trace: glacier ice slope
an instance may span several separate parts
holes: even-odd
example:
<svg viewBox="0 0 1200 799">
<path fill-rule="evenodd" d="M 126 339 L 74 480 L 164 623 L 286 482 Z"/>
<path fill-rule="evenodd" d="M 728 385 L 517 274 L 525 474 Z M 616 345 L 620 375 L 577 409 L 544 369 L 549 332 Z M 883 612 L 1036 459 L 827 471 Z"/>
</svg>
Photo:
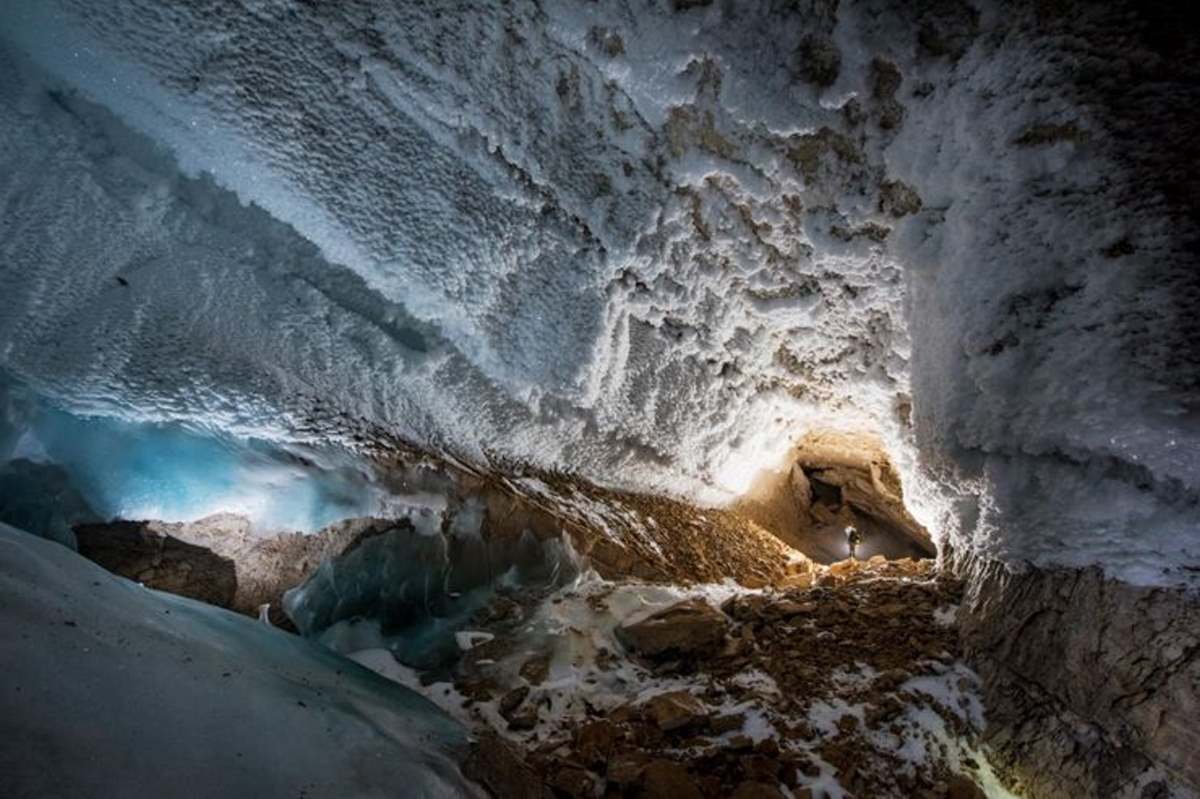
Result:
<svg viewBox="0 0 1200 799">
<path fill-rule="evenodd" d="M 148 589 L 110 574 L 59 545 L 0 524 L 0 670 L 5 675 L 0 697 L 0 793 L 6 796 L 258 796 L 381 797 L 398 795 L 447 798 L 478 795 L 459 773 L 448 752 L 467 743 L 461 728 L 424 699 L 313 643 L 227 611 Z"/>
</svg>

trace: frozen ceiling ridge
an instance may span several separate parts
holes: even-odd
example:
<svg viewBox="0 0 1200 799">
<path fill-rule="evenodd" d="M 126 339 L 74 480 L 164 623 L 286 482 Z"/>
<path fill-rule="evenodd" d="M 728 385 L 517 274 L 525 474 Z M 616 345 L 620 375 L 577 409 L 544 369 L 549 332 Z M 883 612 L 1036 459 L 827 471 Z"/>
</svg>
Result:
<svg viewBox="0 0 1200 799">
<path fill-rule="evenodd" d="M 4 102 L 23 111 L 0 126 L 10 215 L 2 287 L 18 300 L 0 327 L 4 368 L 70 396 L 77 387 L 126 411 L 319 437 L 338 434 L 345 415 L 472 457 L 485 450 L 609 482 L 718 501 L 734 496 L 808 428 L 875 429 L 892 452 L 915 516 L 947 541 L 1010 558 L 1072 564 L 1100 562 L 1134 581 L 1173 580 L 1198 519 L 1196 319 L 1186 310 L 1200 298 L 1177 209 L 1191 198 L 1135 175 L 1153 146 L 1114 138 L 1131 123 L 1185 124 L 1122 101 L 1119 77 L 1127 66 L 1102 56 L 1120 10 L 1094 9 L 1065 21 L 988 3 L 823 5 L 800 14 L 762 4 L 532 5 L 486 10 L 417 5 L 248 3 L 217 12 L 137 1 L 103 4 L 18 2 L 7 9 Z M 64 331 L 79 341 L 104 341 L 105 357 L 45 356 Z M 1163 83 L 1149 104 L 1187 100 L 1185 84 Z M 175 359 L 189 368 L 148 376 L 148 364 Z"/>
</svg>

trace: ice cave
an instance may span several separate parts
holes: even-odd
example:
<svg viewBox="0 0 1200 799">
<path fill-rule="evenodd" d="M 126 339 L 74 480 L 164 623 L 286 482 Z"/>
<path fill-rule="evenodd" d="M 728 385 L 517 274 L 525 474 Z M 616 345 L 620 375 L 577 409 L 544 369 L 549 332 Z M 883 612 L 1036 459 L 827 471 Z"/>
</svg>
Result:
<svg viewBox="0 0 1200 799">
<path fill-rule="evenodd" d="M 5 799 L 475 797 L 502 799 L 1200 799 L 1200 31 L 1182 4 L 1155 0 L 0 0 L 0 796 Z"/>
</svg>

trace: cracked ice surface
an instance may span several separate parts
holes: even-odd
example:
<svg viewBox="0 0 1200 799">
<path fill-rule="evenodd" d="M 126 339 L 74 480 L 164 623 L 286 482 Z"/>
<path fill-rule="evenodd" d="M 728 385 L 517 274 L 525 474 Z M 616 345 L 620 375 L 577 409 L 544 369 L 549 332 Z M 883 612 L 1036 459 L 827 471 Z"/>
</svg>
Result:
<svg viewBox="0 0 1200 799">
<path fill-rule="evenodd" d="M 89 409 L 135 418 L 184 419 L 245 435 L 316 440 L 350 436 L 353 418 L 473 459 L 487 450 L 633 487 L 666 489 L 709 501 L 729 498 L 809 424 L 876 425 L 895 453 L 916 516 L 956 542 L 1004 557 L 1066 563 L 1103 562 L 1130 579 L 1160 580 L 1163 568 L 1196 560 L 1188 533 L 1197 523 L 1196 373 L 1187 303 L 1198 298 L 1171 203 L 1132 171 L 1110 132 L 1132 121 L 1082 93 L 1062 59 L 1119 80 L 1125 68 L 1104 38 L 1122 27 L 1102 9 L 1073 17 L 1065 30 L 1012 9 L 949 3 L 928 14 L 880 1 L 791 12 L 761 3 L 674 10 L 667 5 L 517 3 L 499 11 L 420 4 L 245 2 L 221 6 L 63 0 L 7 5 L 0 118 L 4 316 L 0 318 L 0 365 L 41 390 Z M 839 55 L 831 73 L 813 73 L 810 42 Z M 1146 60 L 1126 41 L 1130 64 Z"/>
</svg>

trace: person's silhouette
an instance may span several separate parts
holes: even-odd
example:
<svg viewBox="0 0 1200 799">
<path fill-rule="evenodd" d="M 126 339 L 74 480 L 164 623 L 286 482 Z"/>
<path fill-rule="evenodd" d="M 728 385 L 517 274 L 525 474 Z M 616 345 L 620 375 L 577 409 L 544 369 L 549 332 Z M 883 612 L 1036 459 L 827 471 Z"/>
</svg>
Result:
<svg viewBox="0 0 1200 799">
<path fill-rule="evenodd" d="M 856 559 L 857 548 L 861 544 L 862 538 L 861 534 L 855 526 L 847 526 L 845 529 L 849 551 L 849 555 L 850 559 Z"/>
</svg>

